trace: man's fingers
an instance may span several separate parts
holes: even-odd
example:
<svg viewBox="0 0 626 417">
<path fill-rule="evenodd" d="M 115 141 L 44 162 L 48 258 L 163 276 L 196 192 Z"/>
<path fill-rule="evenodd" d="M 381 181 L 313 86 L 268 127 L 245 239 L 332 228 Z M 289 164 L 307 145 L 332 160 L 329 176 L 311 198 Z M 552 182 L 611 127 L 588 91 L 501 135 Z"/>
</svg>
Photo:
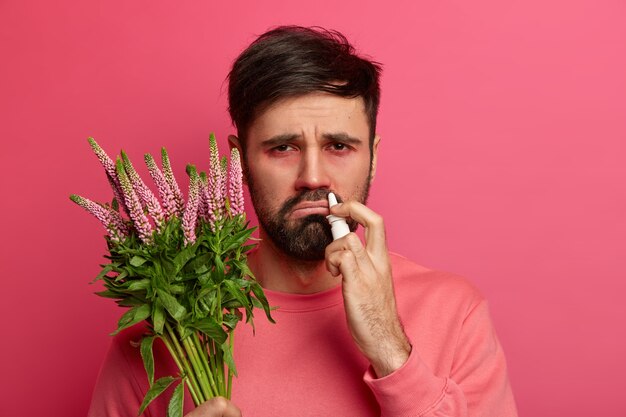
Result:
<svg viewBox="0 0 626 417">
<path fill-rule="evenodd" d="M 352 251 L 341 249 L 330 252 L 327 252 L 326 259 L 326 266 L 330 273 L 335 277 L 342 274 L 344 279 L 349 279 L 358 272 L 358 267 L 356 257 Z"/>
<path fill-rule="evenodd" d="M 203 403 L 185 416 L 186 417 L 242 417 L 241 411 L 230 401 L 223 397 L 214 397 Z"/>
<path fill-rule="evenodd" d="M 366 238 L 366 246 L 368 250 L 376 255 L 382 255 L 386 256 L 387 251 L 384 224 L 382 216 L 378 214 L 359 202 L 353 201 L 349 201 L 336 205 L 330 208 L 331 214 L 343 217 L 349 217 L 363 226 L 366 230 L 365 236 Z"/>
<path fill-rule="evenodd" d="M 374 270 L 370 257 L 361 242 L 358 236 L 354 233 L 350 233 L 339 240 L 334 241 L 326 247 L 325 256 L 327 269 L 334 276 L 338 276 L 341 272 L 348 279 L 360 270 L 365 271 L 370 271 Z"/>
</svg>

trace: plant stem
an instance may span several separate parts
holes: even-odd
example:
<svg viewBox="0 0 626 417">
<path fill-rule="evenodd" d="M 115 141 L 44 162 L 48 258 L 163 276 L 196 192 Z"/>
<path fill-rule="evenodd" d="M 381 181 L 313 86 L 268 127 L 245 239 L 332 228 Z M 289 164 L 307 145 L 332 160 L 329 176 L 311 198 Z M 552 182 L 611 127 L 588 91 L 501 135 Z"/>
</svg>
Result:
<svg viewBox="0 0 626 417">
<path fill-rule="evenodd" d="M 216 364 L 216 352 L 215 343 L 212 339 L 208 338 L 210 339 L 207 342 L 207 348 L 209 356 L 209 365 L 212 371 L 212 374 L 215 375 L 219 382 L 218 370 Z"/>
<path fill-rule="evenodd" d="M 215 372 L 218 380 L 218 384 L 222 389 L 221 395 L 226 396 L 225 388 L 224 371 L 224 364 L 222 348 L 214 343 L 216 359 L 216 367 Z M 222 299 L 221 288 L 218 284 L 216 293 L 218 310 L 217 311 L 217 319 L 218 323 L 222 323 L 223 319 L 223 314 Z"/>
<path fill-rule="evenodd" d="M 192 386 L 196 393 L 198 398 L 199 402 L 196 406 L 202 403 L 207 400 L 204 396 L 196 377 L 196 375 L 191 368 L 189 361 L 178 341 L 177 337 L 170 325 L 166 321 L 165 327 L 178 353 L 180 359 L 184 366 L 185 371 L 188 376 Z"/>
<path fill-rule="evenodd" d="M 221 345 L 220 345 L 216 347 L 218 354 L 217 358 L 218 372 L 219 377 L 221 386 L 223 387 L 224 391 L 222 395 L 226 396 L 225 388 L 226 386 L 224 372 L 224 354 L 223 349 Z"/>
<path fill-rule="evenodd" d="M 226 398 L 230 400 L 231 399 L 232 387 L 232 382 L 233 372 L 234 371 L 229 368 L 228 369 L 228 382 L 227 387 Z M 231 351 L 231 355 L 235 354 L 234 353 L 233 351 L 234 343 L 234 329 L 229 332 L 229 348 Z"/>
<path fill-rule="evenodd" d="M 203 348 L 201 343 L 196 332 L 194 332 L 192 336 L 193 343 L 197 352 L 199 353 L 200 357 L 200 361 L 205 371 L 208 378 L 209 387 L 211 388 L 213 396 L 217 396 L 220 395 L 220 391 L 216 385 L 210 368 L 208 362 L 208 352 Z"/>
<path fill-rule="evenodd" d="M 201 389 L 205 398 L 205 400 L 213 396 L 211 391 L 206 374 L 198 356 L 198 354 L 189 337 L 182 339 L 183 345 L 188 355 L 196 376 L 200 384 Z"/>
<path fill-rule="evenodd" d="M 166 346 L 171 355 L 180 371 L 183 375 L 187 374 L 184 366 L 175 350 L 172 345 L 172 343 L 169 339 L 171 338 L 167 334 L 163 334 L 161 338 Z M 189 378 L 190 377 L 184 377 L 183 380 L 186 381 L 188 388 L 193 400 L 195 405 L 197 406 L 201 403 L 194 387 Z"/>
</svg>

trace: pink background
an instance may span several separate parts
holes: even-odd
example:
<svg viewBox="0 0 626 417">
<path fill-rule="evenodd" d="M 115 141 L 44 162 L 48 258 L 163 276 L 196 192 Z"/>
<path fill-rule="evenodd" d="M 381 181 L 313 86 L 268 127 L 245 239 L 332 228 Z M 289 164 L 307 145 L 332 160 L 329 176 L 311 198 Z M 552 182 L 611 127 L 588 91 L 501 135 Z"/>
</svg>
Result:
<svg viewBox="0 0 626 417">
<path fill-rule="evenodd" d="M 67 199 L 72 192 L 102 200 L 110 198 L 108 185 L 85 140 L 92 135 L 113 155 L 123 146 L 139 165 L 144 152 L 156 153 L 163 144 L 170 150 L 177 174 L 182 180 L 186 161 L 208 166 L 208 133 L 216 132 L 225 151 L 225 136 L 233 131 L 226 113 L 225 76 L 233 59 L 256 35 L 277 24 L 321 25 L 343 31 L 357 47 L 385 64 L 379 131 L 382 136 L 379 167 L 370 204 L 385 217 L 390 247 L 424 265 L 463 274 L 476 284 L 490 300 L 491 311 L 510 366 L 510 375 L 521 416 L 626 416 L 625 305 L 626 181 L 626 4 L 622 1 L 429 1 L 365 2 L 361 0 L 244 2 L 186 1 L 34 1 L 0 0 L 1 240 L 1 416 L 84 416 L 112 328 L 121 312 L 112 302 L 92 295 L 100 286 L 87 285 L 96 273 L 104 249 L 101 226 Z"/>
</svg>

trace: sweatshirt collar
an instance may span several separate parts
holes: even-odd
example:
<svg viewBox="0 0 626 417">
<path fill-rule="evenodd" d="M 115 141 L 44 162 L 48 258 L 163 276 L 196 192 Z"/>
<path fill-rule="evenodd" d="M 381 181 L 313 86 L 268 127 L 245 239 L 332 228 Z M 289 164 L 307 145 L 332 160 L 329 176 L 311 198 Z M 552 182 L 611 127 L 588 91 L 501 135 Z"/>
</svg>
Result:
<svg viewBox="0 0 626 417">
<path fill-rule="evenodd" d="M 329 289 L 311 294 L 298 294 L 275 291 L 263 289 L 271 307 L 278 307 L 277 312 L 303 312 L 319 310 L 335 306 L 342 303 L 341 283 Z"/>
</svg>

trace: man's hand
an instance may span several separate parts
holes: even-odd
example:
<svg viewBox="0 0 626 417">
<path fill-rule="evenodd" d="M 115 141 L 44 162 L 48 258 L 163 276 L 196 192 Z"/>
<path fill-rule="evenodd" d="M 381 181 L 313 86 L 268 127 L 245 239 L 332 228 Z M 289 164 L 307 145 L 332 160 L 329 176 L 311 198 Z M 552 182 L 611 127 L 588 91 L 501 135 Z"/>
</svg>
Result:
<svg viewBox="0 0 626 417">
<path fill-rule="evenodd" d="M 242 415 L 240 410 L 230 401 L 223 397 L 215 397 L 208 400 L 189 413 L 184 416 L 187 417 L 241 417 Z"/>
<path fill-rule="evenodd" d="M 384 377 L 399 368 L 405 363 L 411 350 L 411 346 L 404 332 L 397 313 L 390 263 L 387 250 L 383 218 L 362 204 L 354 201 L 350 201 L 332 207 L 330 211 L 334 215 L 352 218 L 365 228 L 365 248 L 356 233 L 351 233 L 331 243 L 326 249 L 326 267 L 333 276 L 342 275 L 344 304 L 349 328 L 358 347 L 370 362 L 377 376 Z"/>
</svg>

